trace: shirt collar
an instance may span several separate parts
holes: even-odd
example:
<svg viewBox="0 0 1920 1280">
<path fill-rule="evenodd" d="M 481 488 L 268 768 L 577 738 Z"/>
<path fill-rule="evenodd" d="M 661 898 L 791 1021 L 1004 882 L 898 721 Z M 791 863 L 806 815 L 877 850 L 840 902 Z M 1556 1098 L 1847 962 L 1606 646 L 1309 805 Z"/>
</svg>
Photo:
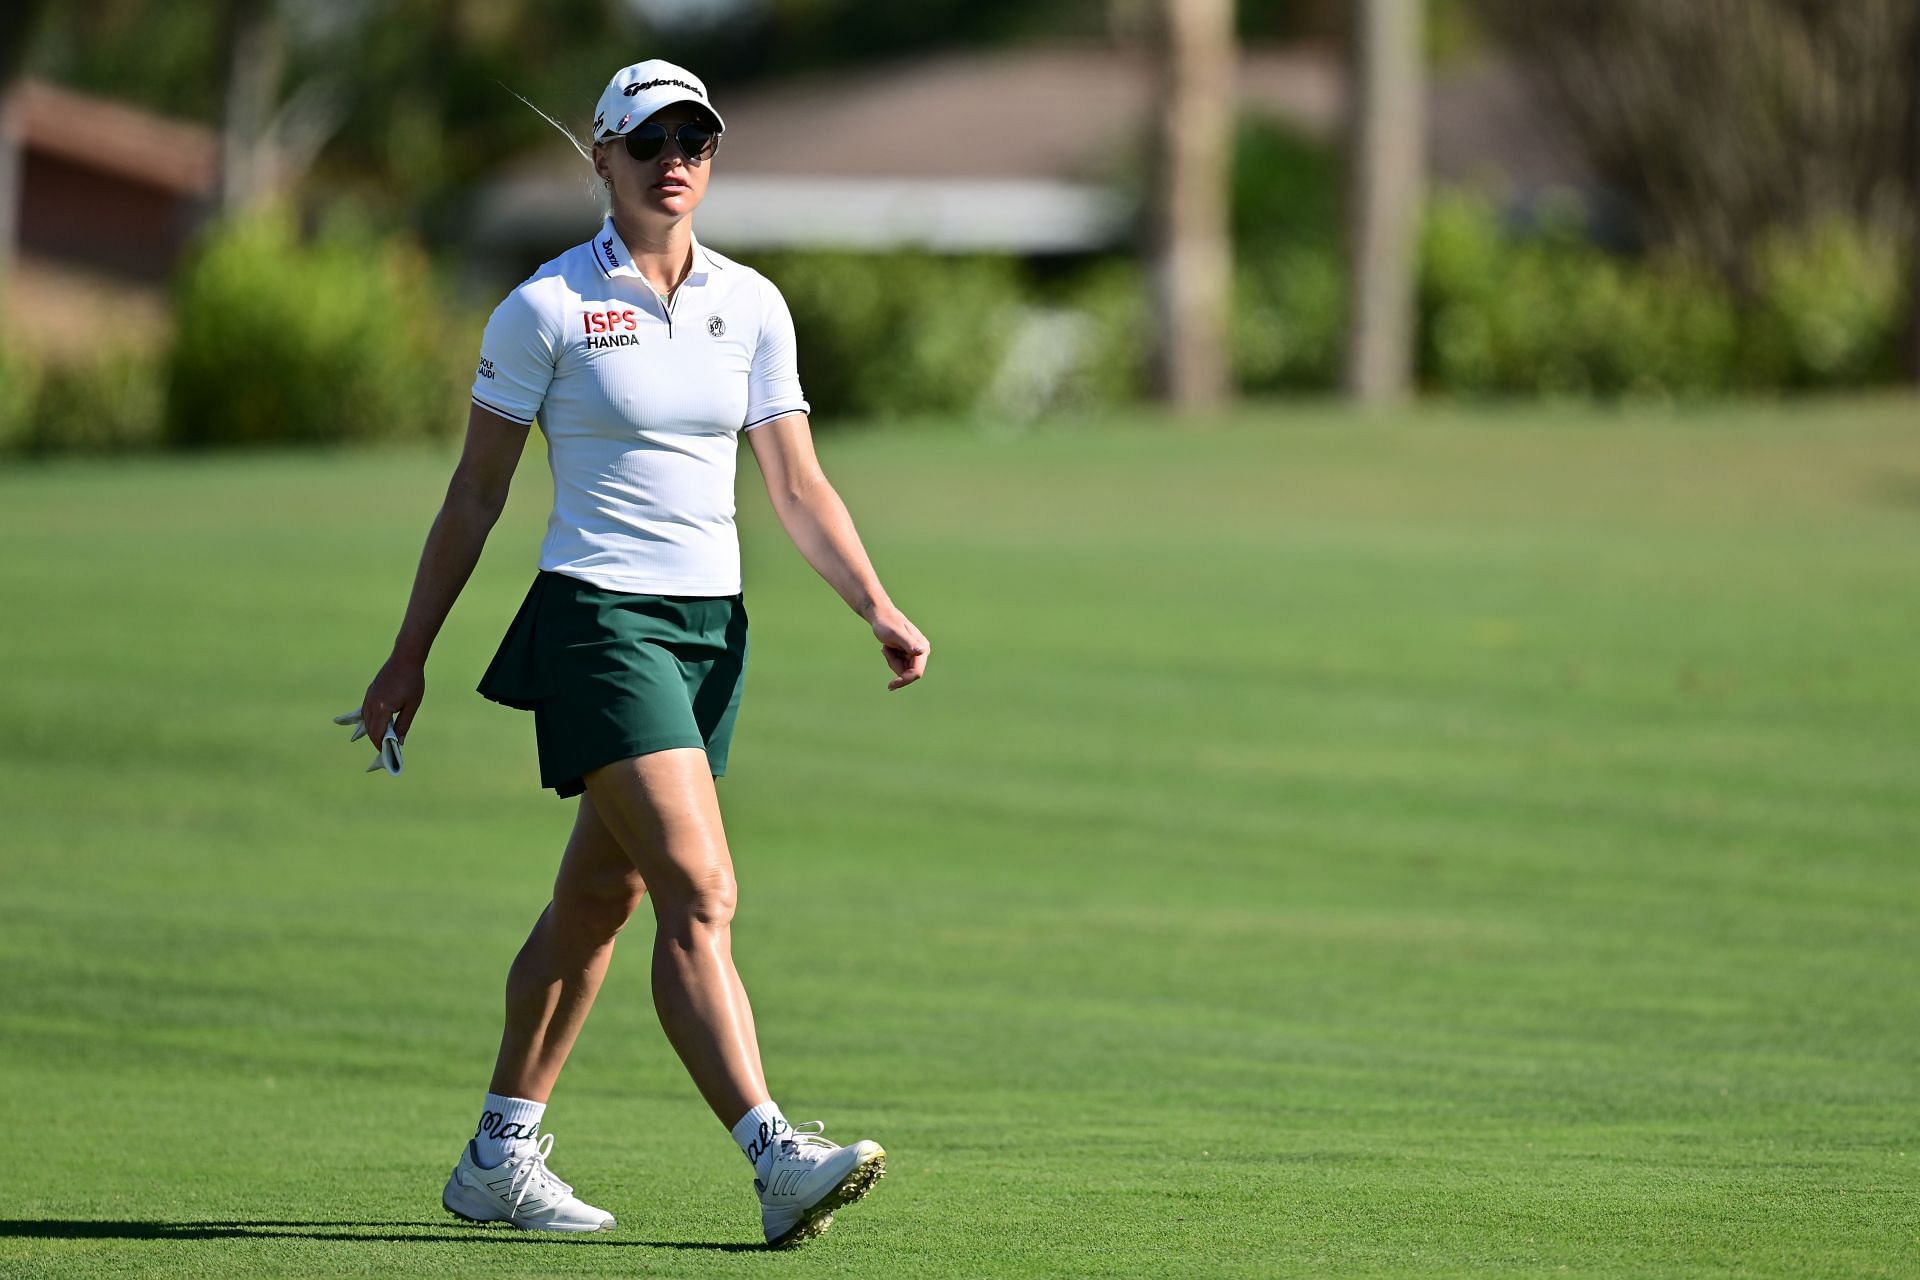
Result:
<svg viewBox="0 0 1920 1280">
<path fill-rule="evenodd" d="M 612 217 L 608 215 L 592 242 L 591 249 L 595 262 L 604 274 L 611 277 L 622 275 L 640 277 L 624 242 L 616 230 Z M 688 279 L 706 276 L 710 271 L 720 269 L 721 263 L 691 234 L 693 259 Z"/>
</svg>

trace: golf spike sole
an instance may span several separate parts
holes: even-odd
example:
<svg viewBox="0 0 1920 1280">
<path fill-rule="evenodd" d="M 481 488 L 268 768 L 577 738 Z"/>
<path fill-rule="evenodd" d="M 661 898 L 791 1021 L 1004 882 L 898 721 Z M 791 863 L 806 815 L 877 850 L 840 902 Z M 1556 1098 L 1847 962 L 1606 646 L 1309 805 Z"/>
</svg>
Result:
<svg viewBox="0 0 1920 1280">
<path fill-rule="evenodd" d="M 885 1173 L 886 1153 L 882 1151 L 856 1167 L 841 1184 L 804 1212 L 800 1220 L 782 1236 L 769 1243 L 769 1247 L 779 1249 L 790 1248 L 818 1237 L 831 1225 L 833 1213 L 840 1208 L 864 1198 Z"/>
</svg>

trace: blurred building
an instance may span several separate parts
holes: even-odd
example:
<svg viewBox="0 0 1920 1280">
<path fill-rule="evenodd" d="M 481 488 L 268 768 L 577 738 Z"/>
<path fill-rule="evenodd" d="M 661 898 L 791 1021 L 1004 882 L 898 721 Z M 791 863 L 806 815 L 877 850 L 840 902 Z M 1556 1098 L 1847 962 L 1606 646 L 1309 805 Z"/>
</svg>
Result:
<svg viewBox="0 0 1920 1280">
<path fill-rule="evenodd" d="M 6 144 L 15 176 L 11 284 L 8 301 L 12 328 L 28 340 L 57 346 L 78 335 L 98 333 L 98 317 L 111 308 L 118 332 L 138 332 L 140 318 L 164 322 L 164 285 L 197 227 L 211 210 L 217 183 L 219 142 L 211 129 L 29 78 L 16 83 L 0 115 L 8 124 Z"/>
<path fill-rule="evenodd" d="M 1127 246 L 1132 236 L 1147 125 L 1156 106 L 1153 68 L 1145 57 L 1106 45 L 959 52 L 885 66 L 849 67 L 719 95 L 729 123 L 715 183 L 698 213 L 701 237 L 720 248 L 840 247 L 867 251 L 914 245 L 942 252 L 993 250 L 1028 256 L 1103 252 Z M 1430 155 L 1435 178 L 1457 182 L 1494 177 L 1523 189 L 1577 180 L 1581 177 L 1522 76 L 1491 61 L 1436 76 L 1430 89 Z M 586 233 L 597 220 L 591 172 L 561 139 L 510 167 L 476 193 L 467 226 L 477 251 L 530 266 Z M 1243 51 L 1236 84 L 1243 114 L 1276 120 L 1310 138 L 1331 139 L 1341 126 L 1346 77 L 1339 53 L 1322 45 Z M 555 110 L 564 123 L 581 114 Z"/>
</svg>

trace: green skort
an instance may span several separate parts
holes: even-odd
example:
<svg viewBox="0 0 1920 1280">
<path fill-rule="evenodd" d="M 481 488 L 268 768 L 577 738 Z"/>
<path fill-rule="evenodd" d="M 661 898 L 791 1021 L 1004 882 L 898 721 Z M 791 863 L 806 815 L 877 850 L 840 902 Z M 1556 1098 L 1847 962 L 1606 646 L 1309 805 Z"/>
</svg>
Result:
<svg viewBox="0 0 1920 1280">
<path fill-rule="evenodd" d="M 743 689 L 748 647 L 748 619 L 741 594 L 713 597 L 629 593 L 602 588 L 561 573 L 540 570 L 476 689 L 493 702 L 534 712 L 541 782 L 564 798 L 584 792 L 584 774 L 613 761 L 673 747 L 704 747 L 712 776 L 722 777 Z"/>
</svg>

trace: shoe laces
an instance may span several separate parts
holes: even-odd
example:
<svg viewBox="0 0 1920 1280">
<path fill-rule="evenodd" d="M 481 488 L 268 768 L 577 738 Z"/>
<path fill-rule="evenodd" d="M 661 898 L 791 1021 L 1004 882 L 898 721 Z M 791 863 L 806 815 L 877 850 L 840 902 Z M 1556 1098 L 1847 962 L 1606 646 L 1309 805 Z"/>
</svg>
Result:
<svg viewBox="0 0 1920 1280">
<path fill-rule="evenodd" d="M 782 1142 L 790 1157 L 812 1161 L 823 1159 L 826 1153 L 838 1149 L 840 1145 L 823 1137 L 824 1121 L 813 1120 L 790 1125 L 791 1136 L 783 1137 Z"/>
<path fill-rule="evenodd" d="M 554 1144 L 554 1135 L 549 1133 L 542 1136 L 534 1148 L 515 1158 L 514 1168 L 509 1180 L 508 1191 L 514 1195 L 514 1208 L 517 1212 L 528 1193 L 536 1189 L 559 1193 L 555 1199 L 570 1194 L 572 1187 L 554 1174 L 545 1164 Z"/>
</svg>

